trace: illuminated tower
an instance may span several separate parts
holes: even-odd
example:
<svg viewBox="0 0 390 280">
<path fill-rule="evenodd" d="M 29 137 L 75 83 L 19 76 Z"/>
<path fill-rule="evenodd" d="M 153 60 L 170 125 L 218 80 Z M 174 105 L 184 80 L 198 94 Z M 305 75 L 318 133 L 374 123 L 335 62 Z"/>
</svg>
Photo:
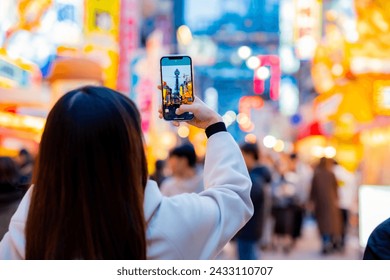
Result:
<svg viewBox="0 0 390 280">
<path fill-rule="evenodd" d="M 180 72 L 177 68 L 174 73 L 175 75 L 175 86 L 174 91 L 172 95 L 174 105 L 175 104 L 180 104 L 181 99 L 180 96 L 179 78 Z"/>
</svg>

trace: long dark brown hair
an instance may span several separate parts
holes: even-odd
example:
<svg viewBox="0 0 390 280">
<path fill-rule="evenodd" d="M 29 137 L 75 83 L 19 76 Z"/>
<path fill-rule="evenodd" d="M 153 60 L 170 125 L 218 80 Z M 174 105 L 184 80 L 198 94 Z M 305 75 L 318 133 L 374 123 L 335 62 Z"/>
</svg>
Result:
<svg viewBox="0 0 390 280">
<path fill-rule="evenodd" d="M 41 141 L 33 178 L 34 184 L 26 228 L 26 259 L 146 259 L 146 250 L 145 224 L 143 209 L 144 190 L 147 182 L 147 167 L 140 124 L 140 115 L 134 103 L 124 95 L 107 88 L 89 86 L 69 92 L 59 99 L 49 114 Z"/>
</svg>

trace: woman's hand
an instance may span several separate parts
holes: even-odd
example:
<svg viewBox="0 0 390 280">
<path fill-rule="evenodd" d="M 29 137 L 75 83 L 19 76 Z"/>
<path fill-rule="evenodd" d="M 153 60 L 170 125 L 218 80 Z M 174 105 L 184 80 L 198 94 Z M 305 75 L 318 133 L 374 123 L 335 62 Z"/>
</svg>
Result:
<svg viewBox="0 0 390 280">
<path fill-rule="evenodd" d="M 180 115 L 186 112 L 190 112 L 194 114 L 194 118 L 191 120 L 185 122 L 199 128 L 205 129 L 209 126 L 215 123 L 222 121 L 222 117 L 217 113 L 210 108 L 199 98 L 195 96 L 193 103 L 189 104 L 183 104 L 176 110 L 176 114 Z M 159 111 L 159 116 L 161 120 L 163 116 L 161 105 Z M 179 126 L 180 122 L 176 121 L 172 121 L 172 125 Z"/>
</svg>

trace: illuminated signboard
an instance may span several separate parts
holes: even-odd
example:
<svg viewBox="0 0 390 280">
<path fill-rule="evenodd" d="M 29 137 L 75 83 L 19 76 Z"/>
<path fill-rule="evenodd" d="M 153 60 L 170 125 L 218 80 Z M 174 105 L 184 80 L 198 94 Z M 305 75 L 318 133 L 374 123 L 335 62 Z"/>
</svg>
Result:
<svg viewBox="0 0 390 280">
<path fill-rule="evenodd" d="M 279 96 L 279 91 L 281 74 L 280 61 L 279 57 L 275 55 L 260 55 L 258 57 L 261 63 L 259 68 L 254 71 L 254 81 L 253 85 L 255 94 L 263 94 L 265 88 L 264 83 L 265 85 L 265 77 L 266 79 L 270 78 L 270 96 L 271 100 L 278 100 Z M 269 74 L 263 77 L 258 75 L 258 71 L 265 68 L 264 67 L 270 67 Z"/>
<path fill-rule="evenodd" d="M 251 110 L 254 109 L 259 109 L 263 107 L 264 103 L 263 99 L 259 96 L 244 96 L 240 98 L 239 103 L 239 115 L 237 116 L 238 120 L 237 121 L 239 124 L 241 130 L 246 132 L 250 132 L 254 129 L 254 125 L 251 120 Z"/>
<path fill-rule="evenodd" d="M 321 35 L 321 20 L 322 22 L 321 11 L 322 5 L 320 0 L 295 0 L 295 15 L 296 13 L 294 28 L 295 29 L 294 36 L 297 55 L 300 59 L 311 59 L 314 55 L 316 49 L 317 43 L 320 39 Z"/>
<path fill-rule="evenodd" d="M 119 32 L 120 41 L 119 42 L 119 54 L 120 52 L 119 60 L 117 82 L 117 89 L 124 93 L 129 93 L 130 89 L 130 83 L 129 79 L 130 75 L 130 67 L 131 59 L 135 51 L 138 48 L 139 26 L 140 17 L 139 19 L 140 1 L 132 0 L 122 0 L 121 3 L 120 13 Z"/>
</svg>

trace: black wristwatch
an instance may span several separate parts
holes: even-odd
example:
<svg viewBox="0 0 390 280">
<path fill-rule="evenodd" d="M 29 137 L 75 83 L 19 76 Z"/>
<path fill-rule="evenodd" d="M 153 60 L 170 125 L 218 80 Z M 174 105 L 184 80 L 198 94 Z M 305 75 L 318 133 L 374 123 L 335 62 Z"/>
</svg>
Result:
<svg viewBox="0 0 390 280">
<path fill-rule="evenodd" d="M 214 134 L 223 131 L 227 131 L 227 130 L 226 126 L 224 122 L 218 122 L 208 126 L 205 130 L 205 131 L 207 138 L 209 138 Z"/>
</svg>

